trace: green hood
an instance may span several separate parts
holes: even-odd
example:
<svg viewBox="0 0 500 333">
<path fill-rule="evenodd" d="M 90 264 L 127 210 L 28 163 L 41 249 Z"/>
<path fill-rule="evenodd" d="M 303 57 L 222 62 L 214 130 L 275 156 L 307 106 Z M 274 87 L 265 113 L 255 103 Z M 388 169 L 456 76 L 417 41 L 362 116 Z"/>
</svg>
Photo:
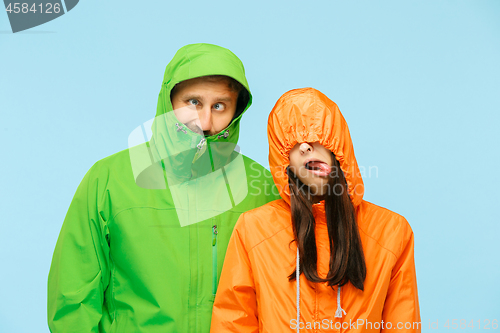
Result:
<svg viewBox="0 0 500 333">
<path fill-rule="evenodd" d="M 252 99 L 242 63 L 237 56 L 227 49 L 212 44 L 192 44 L 181 48 L 167 66 L 159 95 L 156 116 L 152 125 L 152 136 L 150 142 L 153 164 L 161 161 L 163 169 L 168 173 L 169 183 L 177 183 L 189 180 L 197 176 L 205 175 L 218 169 L 227 164 L 235 157 L 234 152 L 239 135 L 239 123 L 242 115 L 251 104 Z M 178 120 L 174 113 L 170 98 L 171 91 L 176 84 L 186 80 L 209 75 L 223 75 L 231 77 L 241 83 L 249 93 L 249 100 L 243 111 L 233 120 L 226 129 L 214 135 L 205 137 L 192 131 Z M 205 153 L 210 152 L 209 156 Z"/>
<path fill-rule="evenodd" d="M 156 117 L 173 110 L 170 98 L 171 91 L 176 84 L 186 80 L 204 76 L 215 75 L 223 75 L 231 77 L 239 82 L 250 92 L 243 65 L 239 58 L 229 50 L 216 45 L 203 44 L 193 44 L 187 45 L 179 49 L 166 68 L 162 85 L 158 101 Z M 250 93 L 250 99 L 245 110 L 251 105 L 252 98 Z M 237 122 L 238 116 L 229 127 Z"/>
<path fill-rule="evenodd" d="M 231 77 L 241 83 L 249 93 L 250 98 L 245 108 L 229 125 L 226 129 L 214 135 L 204 138 L 209 142 L 224 142 L 237 143 L 239 134 L 239 123 L 242 115 L 251 104 L 252 98 L 242 63 L 237 56 L 227 49 L 219 46 L 208 44 L 192 44 L 184 47 L 179 50 L 166 68 L 158 100 L 156 117 L 152 127 L 152 140 L 158 154 L 156 158 L 163 159 L 191 149 L 192 154 L 196 153 L 193 149 L 204 139 L 202 135 L 193 132 L 183 124 L 178 121 L 174 113 L 170 98 L 171 92 L 175 85 L 183 81 L 199 77 L 211 75 L 223 75 Z M 186 139 L 186 133 L 190 138 Z"/>
</svg>

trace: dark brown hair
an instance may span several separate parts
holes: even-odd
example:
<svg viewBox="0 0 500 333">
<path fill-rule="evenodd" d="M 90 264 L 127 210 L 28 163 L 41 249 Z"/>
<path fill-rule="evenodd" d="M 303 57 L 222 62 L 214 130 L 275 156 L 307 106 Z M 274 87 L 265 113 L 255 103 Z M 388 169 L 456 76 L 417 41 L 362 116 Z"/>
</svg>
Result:
<svg viewBox="0 0 500 333">
<path fill-rule="evenodd" d="M 317 252 L 315 234 L 315 222 L 312 210 L 312 197 L 308 187 L 299 180 L 290 168 L 287 169 L 290 193 L 292 224 L 295 237 L 294 241 L 298 244 L 300 255 L 300 270 L 310 282 L 328 282 L 328 286 L 344 285 L 350 282 L 358 289 L 364 290 L 364 282 L 366 275 L 366 267 L 363 250 L 359 234 L 354 207 L 349 197 L 347 184 L 343 173 L 338 162 L 332 152 L 334 162 L 327 186 L 327 193 L 324 197 L 325 201 L 325 212 L 330 248 L 329 271 L 325 279 L 319 277 L 317 270 Z M 290 281 L 295 280 L 296 270 L 288 276 Z M 334 190 L 340 188 L 341 192 Z"/>
</svg>

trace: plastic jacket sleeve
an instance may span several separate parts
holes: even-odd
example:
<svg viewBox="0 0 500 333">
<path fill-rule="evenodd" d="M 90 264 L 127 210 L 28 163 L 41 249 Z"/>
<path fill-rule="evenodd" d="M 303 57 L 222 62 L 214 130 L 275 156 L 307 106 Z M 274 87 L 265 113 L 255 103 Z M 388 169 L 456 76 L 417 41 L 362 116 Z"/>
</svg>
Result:
<svg viewBox="0 0 500 333">
<path fill-rule="evenodd" d="M 107 241 L 103 235 L 102 221 L 97 208 L 97 181 L 92 182 L 89 170 L 77 190 L 64 221 L 55 249 L 49 274 L 48 283 L 48 319 L 49 327 L 52 333 L 61 332 L 99 332 L 99 325 L 102 318 L 104 294 L 108 281 L 109 271 L 106 258 L 109 254 L 109 249 Z"/>
<path fill-rule="evenodd" d="M 228 247 L 214 305 L 212 317 L 211 332 L 217 333 L 226 332 L 254 333 L 259 331 L 259 327 L 257 313 L 256 290 L 254 281 L 248 252 L 245 246 L 244 225 L 244 214 L 242 214 L 239 219 L 232 234 Z"/>
<path fill-rule="evenodd" d="M 393 332 L 395 328 L 400 332 L 421 332 L 421 322 L 419 308 L 415 267 L 414 258 L 414 236 L 412 231 L 407 222 L 405 220 L 400 254 L 393 269 L 382 316 L 383 320 L 386 324 L 390 321 L 392 328 L 384 326 L 383 332 Z"/>
</svg>

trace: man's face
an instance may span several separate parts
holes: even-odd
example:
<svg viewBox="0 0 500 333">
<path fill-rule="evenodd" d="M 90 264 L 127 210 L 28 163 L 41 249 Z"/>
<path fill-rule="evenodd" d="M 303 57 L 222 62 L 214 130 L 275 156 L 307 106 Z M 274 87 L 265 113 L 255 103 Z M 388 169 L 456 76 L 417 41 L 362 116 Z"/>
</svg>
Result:
<svg viewBox="0 0 500 333">
<path fill-rule="evenodd" d="M 196 133 L 207 135 L 214 135 L 225 129 L 230 123 L 236 111 L 238 96 L 239 92 L 231 89 L 228 80 L 224 79 L 216 80 L 200 77 L 181 82 L 176 85 L 171 97 L 172 104 L 176 117 L 191 130 Z"/>
<path fill-rule="evenodd" d="M 333 157 L 330 151 L 318 142 L 311 143 L 307 143 L 297 143 L 291 150 L 289 156 L 290 163 L 289 167 L 302 182 L 309 187 L 311 194 L 320 196 L 325 195 L 328 189 L 328 178 L 332 170 Z"/>
</svg>

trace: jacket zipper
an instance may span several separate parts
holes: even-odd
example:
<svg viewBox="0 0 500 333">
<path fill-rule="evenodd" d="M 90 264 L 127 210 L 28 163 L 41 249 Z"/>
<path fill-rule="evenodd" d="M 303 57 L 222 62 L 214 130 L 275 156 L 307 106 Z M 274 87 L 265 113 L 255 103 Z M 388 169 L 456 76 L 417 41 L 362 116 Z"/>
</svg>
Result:
<svg viewBox="0 0 500 333">
<path fill-rule="evenodd" d="M 212 230 L 212 249 L 213 277 L 212 290 L 214 296 L 216 294 L 217 286 L 217 233 L 218 235 L 217 225 L 213 225 Z"/>
</svg>

